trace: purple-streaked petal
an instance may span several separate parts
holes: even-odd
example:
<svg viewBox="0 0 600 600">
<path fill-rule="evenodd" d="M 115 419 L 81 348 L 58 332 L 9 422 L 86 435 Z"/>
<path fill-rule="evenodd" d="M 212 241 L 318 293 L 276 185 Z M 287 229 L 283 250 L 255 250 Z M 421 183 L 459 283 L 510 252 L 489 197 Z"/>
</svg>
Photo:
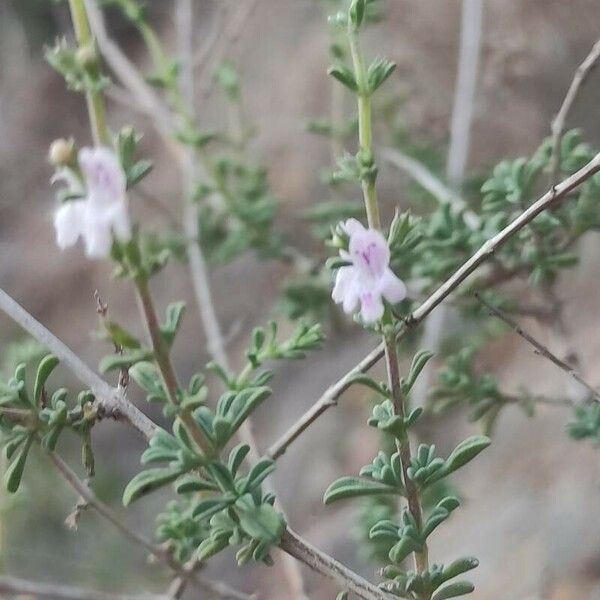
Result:
<svg viewBox="0 0 600 600">
<path fill-rule="evenodd" d="M 79 153 L 79 163 L 86 185 L 89 199 L 92 203 L 103 204 L 109 204 L 116 201 L 121 201 L 124 197 L 126 189 L 126 178 L 116 154 L 107 148 L 101 147 L 94 148 L 83 148 Z"/>
<path fill-rule="evenodd" d="M 384 306 L 380 295 L 372 291 L 362 293 L 360 296 L 361 308 L 361 317 L 364 323 L 369 324 L 373 324 L 382 318 L 384 311 Z"/>
</svg>

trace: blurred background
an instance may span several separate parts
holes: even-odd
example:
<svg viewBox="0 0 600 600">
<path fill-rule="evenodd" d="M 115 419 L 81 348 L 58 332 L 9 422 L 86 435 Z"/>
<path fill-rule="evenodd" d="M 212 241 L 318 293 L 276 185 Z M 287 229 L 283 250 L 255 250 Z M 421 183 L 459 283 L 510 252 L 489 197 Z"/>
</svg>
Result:
<svg viewBox="0 0 600 600">
<path fill-rule="evenodd" d="M 53 138 L 73 135 L 82 145 L 90 141 L 84 102 L 44 63 L 43 46 L 72 31 L 65 4 L 44 0 L 0 0 L 0 285 L 93 366 L 111 349 L 92 335 L 98 324 L 93 291 L 98 290 L 113 316 L 142 335 L 131 288 L 111 278 L 107 264 L 86 261 L 80 249 L 61 253 L 54 244 L 52 222 L 54 202 L 46 151 Z M 460 555 L 476 555 L 482 563 L 472 576 L 478 599 L 600 600 L 600 461 L 592 443 L 576 443 L 563 433 L 568 416 L 561 408 L 547 407 L 528 420 L 518 409 L 503 411 L 490 448 L 454 481 L 465 503 L 439 531 L 430 550 L 434 561 L 442 562 Z M 329 114 L 332 83 L 327 76 L 329 36 L 322 4 L 309 0 L 261 0 L 228 55 L 241 71 L 245 119 L 257 129 L 252 146 L 268 168 L 270 188 L 281 200 L 278 224 L 307 253 L 316 247 L 298 214 L 328 195 L 319 173 L 331 162 L 329 141 L 307 131 L 306 122 Z M 546 134 L 576 69 L 600 34 L 600 16 L 596 0 L 486 0 L 468 172 L 484 173 L 500 159 L 531 153 Z M 77 532 L 63 526 L 76 499 L 37 451 L 20 493 L 0 499 L 0 566 L 5 573 L 34 580 L 88 586 L 114 592 L 165 591 L 169 575 L 148 564 L 143 550 L 125 541 L 90 510 L 82 514 Z M 377 434 L 364 425 L 369 409 L 363 390 L 349 390 L 338 408 L 327 413 L 280 459 L 274 480 L 291 525 L 311 542 L 373 580 L 374 568 L 359 551 L 353 526 L 356 503 L 323 507 L 321 495 L 331 481 L 370 462 L 378 446 Z M 436 156 L 444 157 L 448 141 L 460 35 L 461 3 L 456 0 L 387 0 L 384 20 L 369 30 L 365 44 L 368 53 L 386 55 L 399 63 L 389 88 L 401 99 L 401 125 Z M 255 430 L 262 449 L 268 446 L 332 383 L 373 347 L 371 338 L 350 325 L 330 333 L 325 349 L 306 360 L 277 367 L 273 398 L 256 413 Z M 240 364 L 251 327 L 281 313 L 273 301 L 290 268 L 247 255 L 212 271 L 217 308 L 235 364 Z M 95 490 L 138 530 L 152 536 L 154 520 L 170 493 L 153 494 L 124 512 L 120 503 L 121 491 L 138 467 L 143 444 L 125 428 L 108 421 L 94 430 L 97 465 Z M 582 367 L 593 385 L 600 385 L 600 347 L 598 238 L 588 237 L 582 248 L 582 264 L 559 284 L 574 344 L 586 362 Z M 540 394 L 564 388 L 564 375 L 533 353 L 516 336 L 506 335 L 493 345 L 481 362 L 511 390 L 523 385 Z M 145 133 L 141 152 L 156 162 L 147 187 L 178 212 L 182 193 L 177 169 L 146 120 L 117 103 L 108 104 L 112 129 L 132 122 Z M 288 599 L 278 571 L 252 565 L 238 570 L 232 552 L 211 561 L 205 572 L 247 591 L 260 590 L 263 598 Z M 196 310 L 189 310 L 175 350 L 176 363 L 184 379 L 209 360 Z M 591 144 L 600 143 L 600 73 L 592 74 L 570 116 L 568 127 L 581 127 Z M 152 283 L 159 307 L 181 298 L 194 305 L 185 266 L 175 264 Z M 427 432 L 443 455 L 475 427 L 459 412 L 429 423 Z M 23 345 L 23 333 L 4 317 L 0 319 L 3 374 L 33 348 Z M 404 175 L 382 165 L 382 201 L 387 212 L 404 205 L 410 184 Z M 143 66 L 147 58 L 136 34 L 118 15 L 110 13 L 109 29 L 130 57 Z M 151 18 L 169 48 L 174 48 L 171 1 L 148 0 Z M 221 99 L 215 94 L 199 103 L 200 118 L 207 127 L 224 122 Z M 332 599 L 338 591 L 317 574 L 305 572 L 309 598 Z M 209 33 L 217 2 L 197 0 L 198 40 Z M 134 212 L 149 223 L 161 216 L 150 207 L 134 200 Z M 79 469 L 77 451 L 65 438 L 61 451 Z M 140 393 L 131 386 L 130 397 L 147 411 Z M 76 384 L 61 370 L 61 384 Z M 202 597 L 190 589 L 187 598 Z"/>
</svg>

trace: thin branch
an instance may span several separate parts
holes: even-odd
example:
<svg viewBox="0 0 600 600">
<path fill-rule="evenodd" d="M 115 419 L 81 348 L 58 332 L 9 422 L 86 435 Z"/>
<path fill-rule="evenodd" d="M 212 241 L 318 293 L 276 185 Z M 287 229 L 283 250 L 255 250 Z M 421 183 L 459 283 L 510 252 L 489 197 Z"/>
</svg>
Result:
<svg viewBox="0 0 600 600">
<path fill-rule="evenodd" d="M 139 595 L 115 594 L 78 587 L 62 585 L 63 584 L 41 583 L 8 576 L 0 576 L 0 594 L 22 598 L 40 598 L 58 600 L 169 600 L 168 596 L 164 595 L 148 594 Z"/>
<path fill-rule="evenodd" d="M 381 590 L 317 548 L 313 546 L 290 529 L 286 527 L 280 546 L 283 550 L 307 565 L 312 569 L 322 574 L 336 582 L 344 589 L 352 592 L 359 598 L 366 600 L 386 600 L 392 597 Z"/>
<path fill-rule="evenodd" d="M 173 152 L 178 146 L 171 140 L 171 134 L 173 127 L 173 119 L 169 110 L 147 82 L 136 66 L 110 37 L 107 31 L 102 11 L 98 6 L 96 0 L 85 0 L 90 26 L 102 55 L 105 60 L 125 88 L 132 94 L 142 111 L 151 116 L 163 138 L 168 142 L 168 146 Z"/>
<path fill-rule="evenodd" d="M 87 366 L 74 352 L 31 315 L 2 289 L 0 289 L 0 310 L 6 314 L 52 353 L 58 357 L 62 364 L 66 367 L 87 387 L 91 390 L 104 414 L 118 420 L 124 419 L 144 436 L 148 439 L 152 437 L 157 427 L 148 417 L 127 400 L 122 391 L 112 387 Z"/>
<path fill-rule="evenodd" d="M 115 526 L 124 537 L 143 548 L 158 560 L 182 577 L 186 579 L 199 588 L 226 599 L 235 600 L 250 600 L 254 597 L 231 588 L 222 582 L 213 581 L 188 571 L 173 561 L 167 551 L 153 543 L 147 538 L 132 529 L 118 517 L 110 507 L 99 499 L 95 494 L 56 453 L 50 452 L 49 457 L 56 469 L 77 494 L 91 507 L 95 509 L 100 515 Z"/>
<path fill-rule="evenodd" d="M 446 168 L 446 177 L 451 188 L 456 192 L 462 188 L 469 153 L 478 68 L 481 46 L 483 15 L 483 0 L 463 0 L 460 36 L 460 46 L 458 62 L 458 70 L 451 119 L 451 133 Z M 442 342 L 444 328 L 447 320 L 448 307 L 442 304 L 436 312 L 426 323 L 421 338 L 421 346 L 437 355 Z M 414 406 L 424 406 L 432 378 L 432 364 L 425 367 L 416 383 L 412 396 Z M 473 228 L 479 227 L 480 219 L 471 210 L 465 213 L 465 221 Z M 464 202 L 460 205 L 454 199 L 454 204 L 460 210 L 465 208 Z"/>
<path fill-rule="evenodd" d="M 590 384 L 571 366 L 563 360 L 559 358 L 544 345 L 523 329 L 520 325 L 499 309 L 495 307 L 482 298 L 479 294 L 475 294 L 476 298 L 488 309 L 491 314 L 501 320 L 515 331 L 520 336 L 528 342 L 534 349 L 535 353 L 547 359 L 552 363 L 563 371 L 586 389 L 596 401 L 600 401 L 600 393 Z"/>
<path fill-rule="evenodd" d="M 556 184 L 560 173 L 560 159 L 561 143 L 566 124 L 567 117 L 584 83 L 600 58 L 600 39 L 593 46 L 589 54 L 576 70 L 573 79 L 561 106 L 558 112 L 552 122 L 551 129 L 553 138 L 552 145 L 552 152 L 550 162 L 551 183 Z"/>
<path fill-rule="evenodd" d="M 395 148 L 389 147 L 384 147 L 379 150 L 379 154 L 391 165 L 404 172 L 441 203 L 449 203 L 457 212 L 464 211 L 465 222 L 473 229 L 479 227 L 480 221 L 479 216 L 473 211 L 468 209 L 468 205 L 460 195 L 449 187 L 430 171 L 426 165 Z"/>
<path fill-rule="evenodd" d="M 221 62 L 226 52 L 231 50 L 237 43 L 243 32 L 245 26 L 258 6 L 259 0 L 234 0 L 233 3 L 237 7 L 237 11 L 233 14 L 229 15 L 227 20 L 228 26 L 224 29 L 216 42 L 210 50 L 210 55 L 205 59 L 201 65 L 203 77 L 198 88 L 199 96 L 204 99 L 208 97 L 213 89 L 214 79 L 212 76 L 212 72 L 219 62 Z"/>
<path fill-rule="evenodd" d="M 190 201 L 198 167 L 196 158 L 192 151 L 187 150 L 185 167 L 183 173 L 186 196 L 184 210 L 184 227 L 187 234 L 194 241 L 188 245 L 189 269 L 195 293 L 196 302 L 207 339 L 208 350 L 215 361 L 230 369 L 224 338 L 215 308 L 207 264 L 199 242 L 200 234 L 197 207 Z M 185 103 L 195 119 L 194 99 L 195 95 L 193 60 L 193 0 L 178 0 L 176 7 L 176 24 L 181 73 L 180 85 Z M 283 566 L 293 594 L 297 600 L 308 600 L 304 591 L 302 576 L 298 563 L 284 555 Z M 249 417 L 242 424 L 239 430 L 239 436 L 250 448 L 250 460 L 259 461 L 261 454 L 253 433 L 252 422 Z M 275 507 L 285 515 L 283 508 L 277 498 Z M 275 492 L 272 483 L 269 479 L 265 484 L 271 491 Z"/>
<path fill-rule="evenodd" d="M 531 222 L 541 213 L 553 207 L 567 198 L 568 194 L 600 170 L 600 152 L 581 169 L 547 192 L 507 226 L 487 242 L 447 280 L 435 291 L 406 319 L 406 323 L 399 333 L 399 338 L 405 334 L 408 328 L 419 324 L 447 297 L 473 273 L 477 268 L 491 257 L 508 240 Z M 268 457 L 277 458 L 284 454 L 289 445 L 322 414 L 335 405 L 342 394 L 351 384 L 354 376 L 367 371 L 384 356 L 384 345 L 380 344 L 359 363 L 325 392 L 302 417 L 283 434 L 268 450 Z"/>
</svg>

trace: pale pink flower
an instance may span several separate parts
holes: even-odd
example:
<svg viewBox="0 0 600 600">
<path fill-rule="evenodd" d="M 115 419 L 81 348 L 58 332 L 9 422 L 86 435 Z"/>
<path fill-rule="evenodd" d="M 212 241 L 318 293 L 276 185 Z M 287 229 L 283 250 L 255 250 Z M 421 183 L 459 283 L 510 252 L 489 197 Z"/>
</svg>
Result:
<svg viewBox="0 0 600 600">
<path fill-rule="evenodd" d="M 388 245 L 384 237 L 379 231 L 365 228 L 357 219 L 349 219 L 344 223 L 343 228 L 349 236 L 349 251 L 340 251 L 340 256 L 352 264 L 338 268 L 332 298 L 337 303 L 341 303 L 344 311 L 349 314 L 355 312 L 360 304 L 360 314 L 363 322 L 371 325 L 382 318 L 384 311 L 383 299 L 394 305 L 406 297 L 406 286 L 389 268 L 390 254 Z"/>
<path fill-rule="evenodd" d="M 78 155 L 78 160 L 84 185 L 75 182 L 72 172 L 61 170 L 54 179 L 62 179 L 75 191 L 80 191 L 84 198 L 63 203 L 56 211 L 54 217 L 57 244 L 62 249 L 72 246 L 83 237 L 86 255 L 95 259 L 104 258 L 109 255 L 113 240 L 113 236 L 120 241 L 128 241 L 131 237 L 131 227 L 128 212 L 128 203 L 126 193 L 126 177 L 117 157 L 110 149 L 102 147 L 81 149 Z"/>
</svg>

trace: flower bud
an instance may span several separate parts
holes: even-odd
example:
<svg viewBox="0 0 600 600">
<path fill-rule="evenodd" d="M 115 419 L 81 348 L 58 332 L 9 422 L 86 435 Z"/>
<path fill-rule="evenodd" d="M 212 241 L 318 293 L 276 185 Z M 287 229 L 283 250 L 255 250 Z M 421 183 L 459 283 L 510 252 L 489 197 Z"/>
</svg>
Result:
<svg viewBox="0 0 600 600">
<path fill-rule="evenodd" d="M 53 141 L 49 149 L 48 156 L 49 162 L 53 165 L 58 167 L 61 166 L 66 166 L 74 164 L 75 160 L 75 144 L 73 139 L 67 140 L 63 138 L 60 138 Z"/>
<path fill-rule="evenodd" d="M 96 49 L 91 45 L 87 45 L 79 48 L 76 53 L 75 57 L 77 62 L 82 68 L 87 69 L 94 67 L 97 63 L 97 56 Z"/>
</svg>

